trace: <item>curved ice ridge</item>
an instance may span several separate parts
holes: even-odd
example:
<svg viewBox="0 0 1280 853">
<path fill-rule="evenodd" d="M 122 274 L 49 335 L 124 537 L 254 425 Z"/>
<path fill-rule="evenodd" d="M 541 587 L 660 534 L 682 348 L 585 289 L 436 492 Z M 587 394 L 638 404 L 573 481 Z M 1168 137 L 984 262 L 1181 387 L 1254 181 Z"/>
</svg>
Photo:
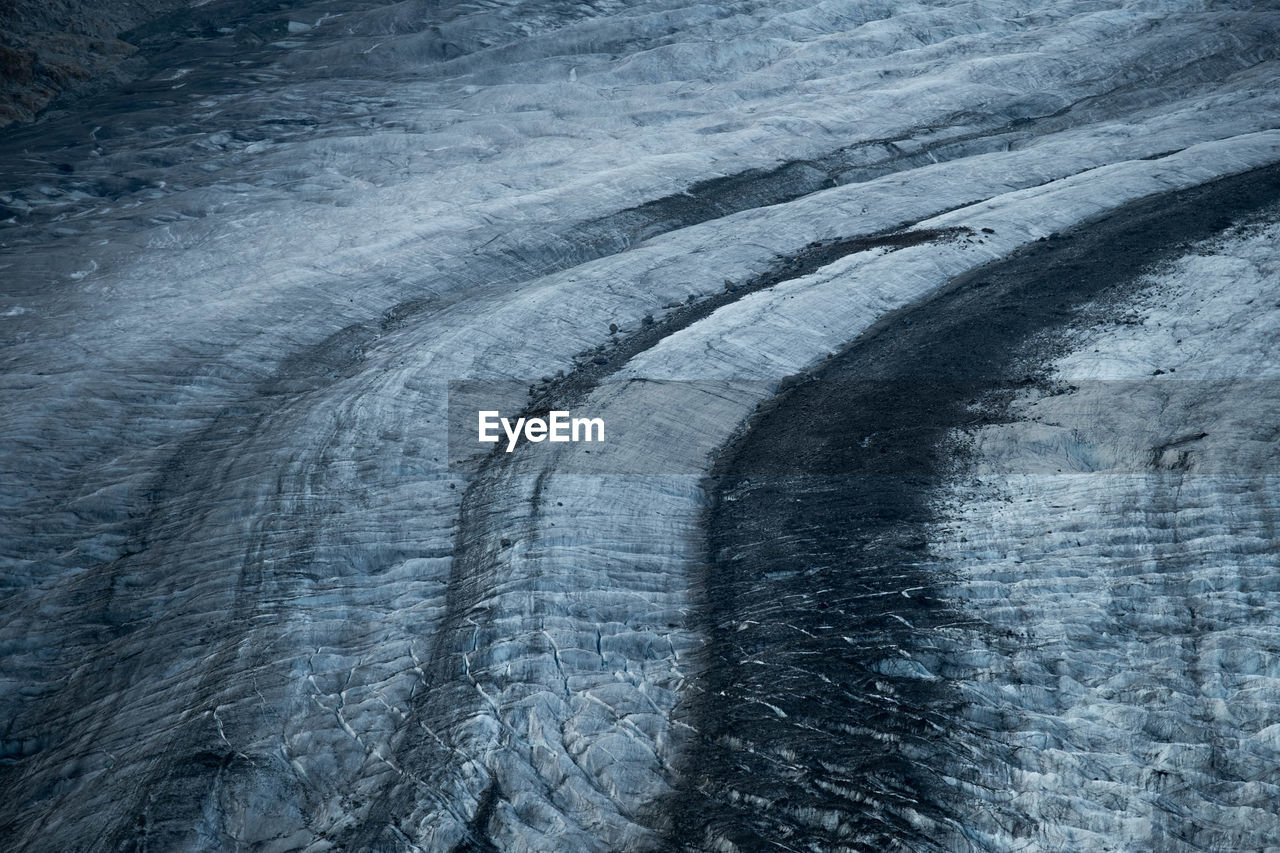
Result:
<svg viewBox="0 0 1280 853">
<path fill-rule="evenodd" d="M 746 296 L 641 353 L 579 405 L 613 425 L 608 446 L 571 445 L 498 462 L 475 483 L 476 503 L 463 517 L 466 594 L 456 600 L 447 673 L 458 682 L 451 691 L 436 685 L 425 701 L 425 718 L 461 720 L 441 736 L 441 760 L 428 785 L 450 791 L 449 802 L 481 803 L 491 788 L 510 796 L 485 818 L 486 836 L 503 849 L 537 849 L 565 837 L 575 848 L 608 850 L 652 845 L 652 805 L 670 790 L 676 747 L 691 731 L 671 717 L 696 639 L 687 620 L 691 582 L 703 553 L 693 525 L 704 505 L 701 484 L 708 457 L 777 386 L 777 381 L 821 360 L 887 312 L 925 296 L 946 281 L 1045 234 L 1070 227 L 1128 200 L 1195 185 L 1212 176 L 1241 171 L 1280 160 L 1280 134 L 1265 133 L 1197 147 L 1166 158 L 1107 167 L 924 220 L 921 229 L 956 224 L 995 231 L 983 245 L 953 241 L 853 255 L 819 272 Z M 458 817 L 427 802 L 413 818 L 433 844 L 446 846 L 466 836 Z M 645 462 L 661 458 L 660 471 Z"/>
<path fill-rule="evenodd" d="M 250 66 L 158 67 L 143 107 L 115 104 L 89 139 L 77 116 L 39 127 L 77 167 L 70 177 L 22 149 L 45 150 L 36 129 L 6 139 L 3 351 L 0 661 L 2 827 L 15 849 L 257 845 L 277 850 L 496 844 L 510 850 L 643 847 L 662 820 L 646 810 L 665 790 L 684 729 L 670 721 L 696 638 L 683 618 L 704 459 L 776 380 L 825 356 L 886 311 L 927 294 L 949 277 L 1137 196 L 1179 188 L 1276 160 L 1275 13 L 1243 3 L 847 3 L 704 5 L 457 6 L 436 34 L 421 3 L 402 3 L 325 19 L 319 6 L 288 9 L 310 28 L 261 47 Z M 447 468 L 444 432 L 447 379 L 523 379 L 571 370 L 608 341 L 610 322 L 629 334 L 666 306 L 753 279 L 816 241 L 951 224 L 996 232 L 975 240 L 867 252 L 730 304 L 631 361 L 618 379 L 753 380 L 714 400 L 689 385 L 695 420 L 641 429 L 652 391 L 635 382 L 606 382 L 590 401 L 619 425 L 618 452 L 662 457 L 669 476 L 584 477 L 582 459 L 521 458 L 483 473 Z M 623 213 L 713 179 L 744 176 L 743 194 L 780 162 L 795 163 L 802 196 L 780 204 L 772 189 L 728 217 L 712 210 L 633 228 Z M 579 243 L 583 222 L 617 224 Z"/>
</svg>

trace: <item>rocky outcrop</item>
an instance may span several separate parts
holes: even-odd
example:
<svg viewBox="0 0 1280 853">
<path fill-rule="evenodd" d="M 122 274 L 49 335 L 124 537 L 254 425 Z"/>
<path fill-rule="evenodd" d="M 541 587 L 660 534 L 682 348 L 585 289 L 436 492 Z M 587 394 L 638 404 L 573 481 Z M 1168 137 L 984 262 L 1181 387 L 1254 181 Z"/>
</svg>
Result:
<svg viewBox="0 0 1280 853">
<path fill-rule="evenodd" d="M 17 0 L 0 6 L 0 127 L 19 121 L 29 121 L 61 94 L 84 89 L 88 85 L 114 85 L 129 75 L 123 63 L 138 50 L 125 34 L 139 25 L 186 4 L 180 0 L 130 0 L 126 2 L 84 2 L 80 0 Z"/>
</svg>

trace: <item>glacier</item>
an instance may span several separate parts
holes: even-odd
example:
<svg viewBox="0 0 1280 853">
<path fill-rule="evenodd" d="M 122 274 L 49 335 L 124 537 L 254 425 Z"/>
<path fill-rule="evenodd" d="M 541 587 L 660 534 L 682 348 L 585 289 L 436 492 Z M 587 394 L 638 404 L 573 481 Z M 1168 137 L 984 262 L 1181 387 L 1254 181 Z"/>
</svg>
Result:
<svg viewBox="0 0 1280 853">
<path fill-rule="evenodd" d="M 1246 214 L 1206 207 L 1207 236 L 1172 248 L 1116 298 L 1086 305 L 998 419 L 952 433 L 957 464 L 928 482 L 910 576 L 932 571 L 947 609 L 926 650 L 870 636 L 831 641 L 873 655 L 887 682 L 946 686 L 946 717 L 911 761 L 939 785 L 870 806 L 858 779 L 842 780 L 819 806 L 760 794 L 828 771 L 801 758 L 769 764 L 750 735 L 710 743 L 706 719 L 733 720 L 740 710 L 713 690 L 718 633 L 755 636 L 718 584 L 708 517 L 734 503 L 712 472 L 764 417 L 787 419 L 787 395 L 869 336 L 889 335 L 955 281 L 1175 195 L 1236 180 L 1266 189 L 1280 159 L 1280 9 L 1267 2 L 1072 0 L 685 2 L 255 2 L 212 0 L 137 25 L 130 82 L 101 87 L 0 132 L 0 585 L 0 824 L 12 849 L 399 850 L 1101 849 L 1220 850 L 1280 848 L 1276 808 L 1275 447 L 1276 200 Z M 559 405 L 606 419 L 607 445 L 521 446 L 508 457 L 450 446 L 460 382 L 514 411 Z M 800 722 L 794 706 L 744 692 L 752 719 Z M 775 589 L 764 575 L 748 577 L 744 602 Z M 757 778 L 735 781 L 729 769 L 736 749 Z M 884 789 L 901 795 L 893 759 L 883 764 Z M 831 711 L 855 720 L 869 693 Z M 773 680 L 768 642 L 752 665 Z"/>
</svg>

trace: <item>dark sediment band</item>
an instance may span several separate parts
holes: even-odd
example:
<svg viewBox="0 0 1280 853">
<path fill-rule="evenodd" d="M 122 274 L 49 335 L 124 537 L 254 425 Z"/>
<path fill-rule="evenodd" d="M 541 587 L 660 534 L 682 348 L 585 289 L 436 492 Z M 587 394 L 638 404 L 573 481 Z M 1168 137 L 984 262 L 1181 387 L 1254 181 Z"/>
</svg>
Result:
<svg viewBox="0 0 1280 853">
<path fill-rule="evenodd" d="M 996 422 L 1018 388 L 1037 381 L 1044 364 L 1065 347 L 1063 335 L 1087 304 L 1123 306 L 1139 285 L 1140 273 L 1280 199 L 1280 167 L 1271 166 L 1187 190 L 1140 200 L 954 281 L 926 302 L 891 314 L 808 377 L 773 400 L 723 452 L 712 473 L 699 618 L 708 639 L 700 682 L 690 693 L 687 715 L 701 734 L 687 757 L 678 795 L 667 804 L 670 847 L 690 849 L 811 850 L 953 849 L 965 846 L 965 799 L 953 778 L 999 784 L 982 773 L 983 757 L 964 754 L 950 727 L 961 725 L 958 692 L 950 685 L 949 638 L 962 615 L 947 605 L 947 573 L 931 562 L 925 532 L 935 487 L 964 458 L 954 430 Z"/>
<path fill-rule="evenodd" d="M 433 766 L 454 759 L 427 731 L 447 730 L 462 708 L 474 701 L 475 688 L 465 675 L 462 658 L 472 651 L 476 622 L 484 623 L 487 617 L 475 608 L 503 579 L 495 573 L 495 553 L 505 547 L 490 534 L 494 505 L 501 505 L 508 466 L 529 448 L 525 444 L 509 455 L 499 447 L 479 461 L 475 476 L 463 497 L 443 621 L 428 670 L 431 684 L 415 702 L 415 718 L 429 722 L 426 729 L 408 728 L 396 747 L 398 765 L 428 775 Z M 636 355 L 746 295 L 810 273 L 851 254 L 878 248 L 897 248 L 959 238 L 970 232 L 964 228 L 896 231 L 811 244 L 793 256 L 779 258 L 774 267 L 749 280 L 727 287 L 723 292 L 689 304 L 601 349 L 597 360 L 585 360 L 574 370 L 533 393 L 523 415 L 541 415 L 554 408 L 571 408 Z M 351 849 L 378 844 L 392 815 L 409 813 L 420 792 L 416 786 L 402 785 L 380 792 L 371 808 L 371 817 L 342 840 Z M 487 789 L 472 818 L 458 821 L 467 828 L 457 853 L 495 849 L 485 830 L 498 789 L 496 782 Z M 477 382 L 480 388 L 494 388 L 494 382 Z M 530 525 L 538 510 L 536 506 L 530 508 Z"/>
</svg>

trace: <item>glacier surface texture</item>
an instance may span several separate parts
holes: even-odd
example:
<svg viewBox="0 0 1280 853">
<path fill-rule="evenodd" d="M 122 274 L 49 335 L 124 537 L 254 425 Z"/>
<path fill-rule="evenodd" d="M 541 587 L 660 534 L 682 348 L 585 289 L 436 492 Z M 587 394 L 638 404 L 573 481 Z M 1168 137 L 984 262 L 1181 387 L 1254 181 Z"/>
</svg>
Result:
<svg viewBox="0 0 1280 853">
<path fill-rule="evenodd" d="M 399 0 L 22 1 L 0 22 L 0 332 L 0 846 L 13 851 L 1280 851 L 1280 6 L 1271 0 Z M 479 409 L 601 417 L 607 441 L 498 447 L 468 440 Z"/>
</svg>

